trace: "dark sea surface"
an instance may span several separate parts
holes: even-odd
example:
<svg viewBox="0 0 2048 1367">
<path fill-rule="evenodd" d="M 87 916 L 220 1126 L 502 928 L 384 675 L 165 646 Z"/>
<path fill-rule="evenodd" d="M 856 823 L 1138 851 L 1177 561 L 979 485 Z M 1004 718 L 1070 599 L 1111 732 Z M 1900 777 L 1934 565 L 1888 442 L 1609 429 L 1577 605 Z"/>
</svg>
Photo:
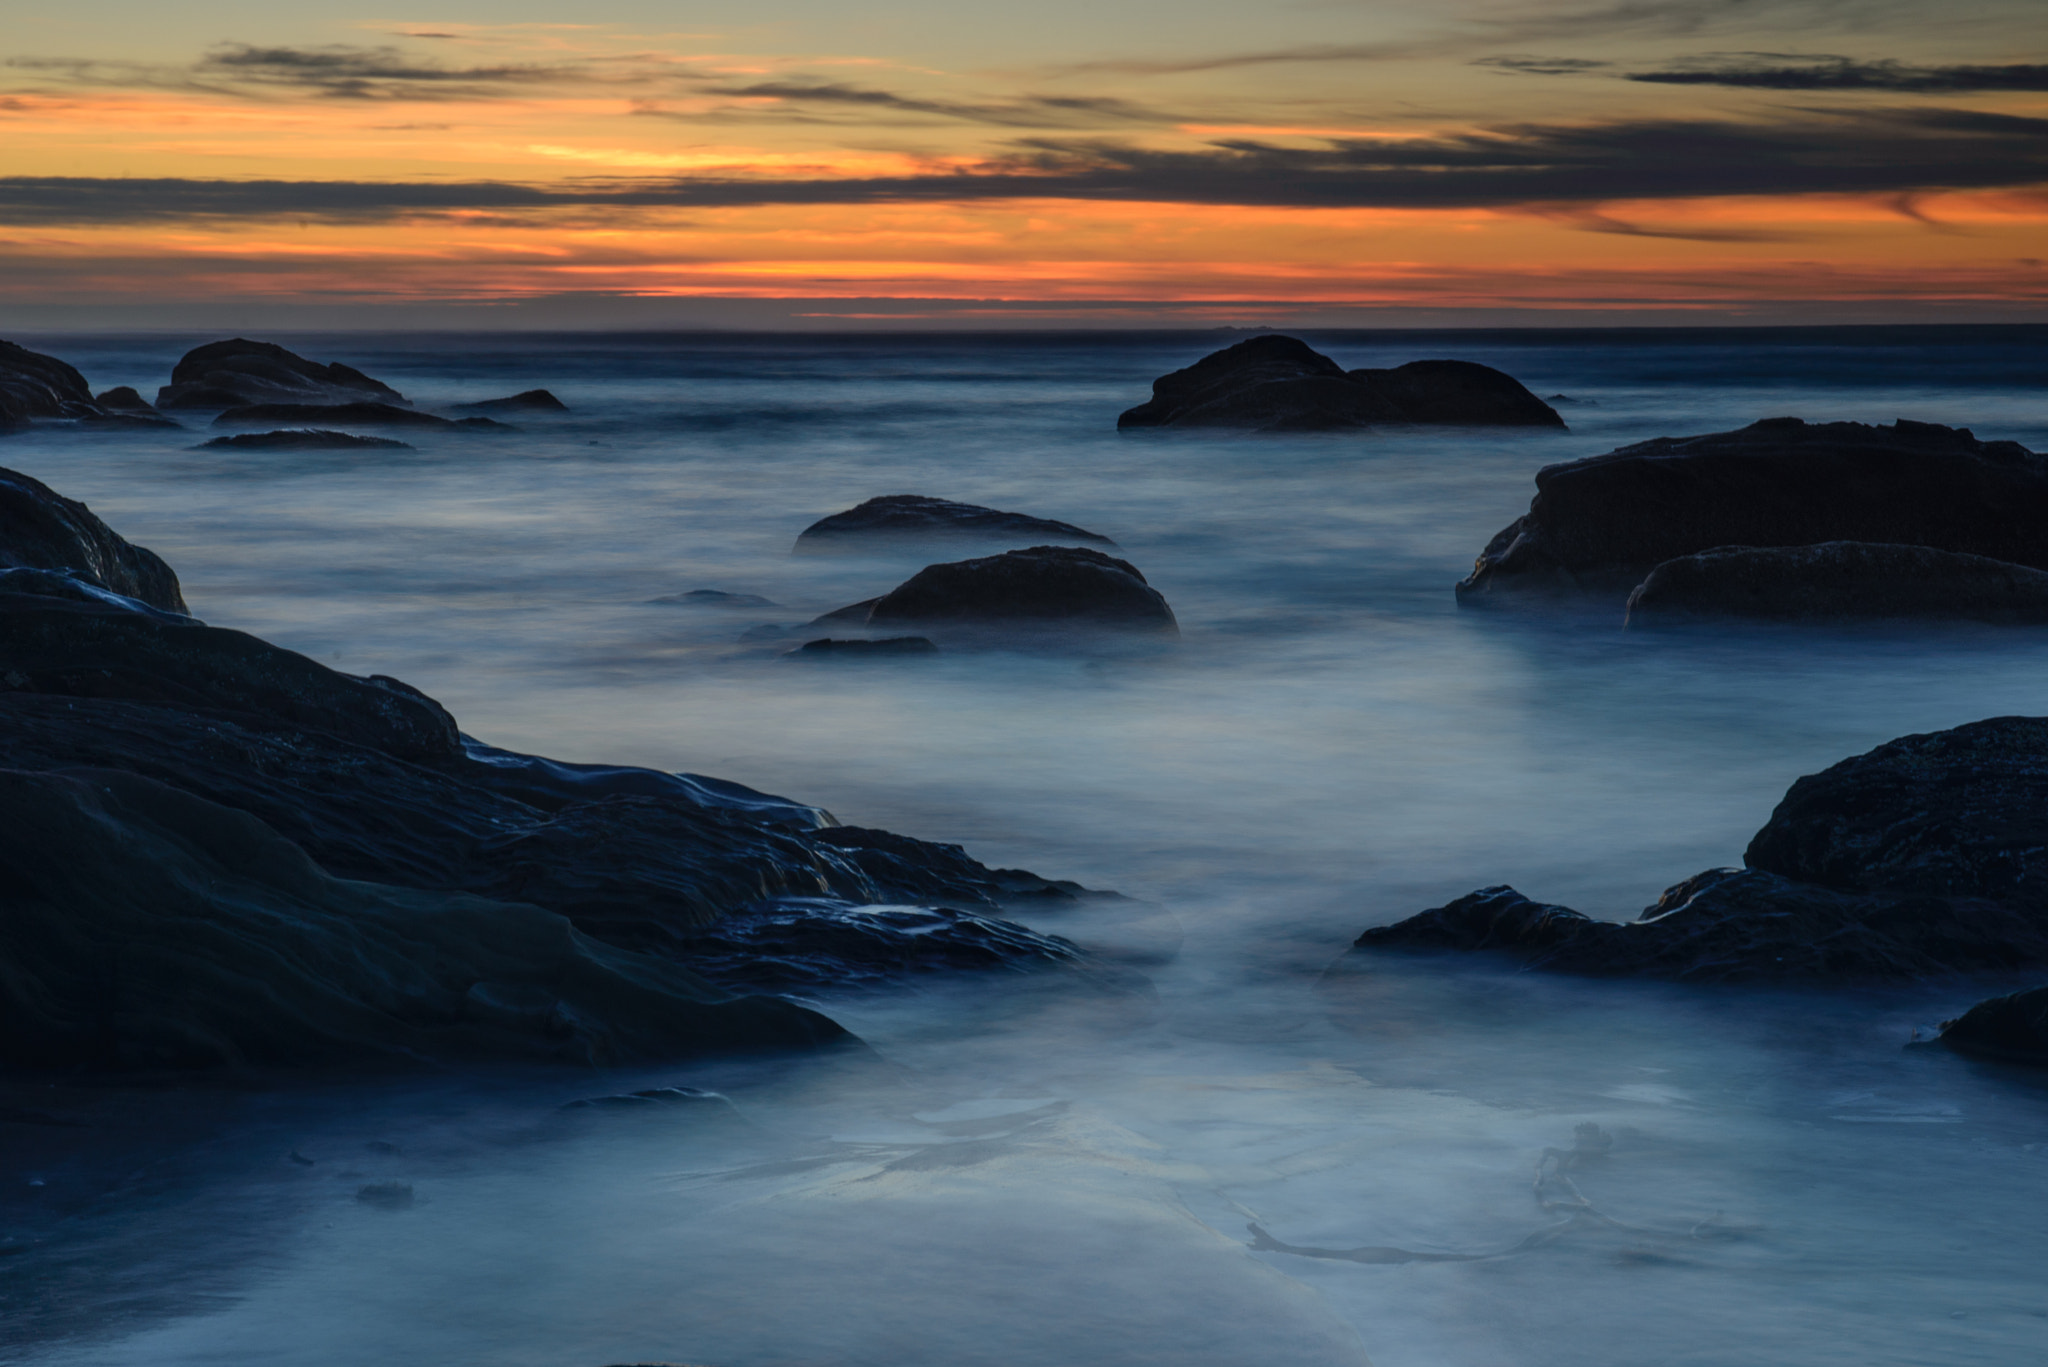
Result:
<svg viewBox="0 0 2048 1367">
<path fill-rule="evenodd" d="M 327 453 L 195 450 L 207 434 L 37 432 L 0 441 L 0 461 L 75 497 L 177 568 L 194 611 L 353 672 L 394 674 L 443 700 L 471 735 L 514 750 L 713 774 L 1166 910 L 1053 912 L 1027 922 L 1121 951 L 1157 995 L 961 982 L 817 1003 L 874 1047 L 868 1061 L 665 1068 L 630 1077 L 496 1074 L 138 1098 L 56 1088 L 52 1108 L 100 1118 L 89 1132 L 0 1125 L 0 1360 L 73 1365 L 554 1367 L 661 1361 L 718 1367 L 1357 1364 L 1385 1367 L 1882 1367 L 2048 1362 L 2048 1078 L 1903 1046 L 2003 982 L 1798 993 L 1577 981 L 1403 960 L 1334 985 L 1319 976 L 1359 932 L 1492 883 L 1621 920 L 1697 870 L 1733 863 L 1792 780 L 1898 735 L 2048 708 L 2048 635 L 1990 628 L 1624 633 L 1614 610 L 1561 617 L 1457 609 L 1450 590 L 1487 538 L 1526 509 L 1536 468 L 1649 437 L 1723 430 L 1766 417 L 1941 422 L 2048 450 L 2048 328 L 1303 333 L 1348 368 L 1448 355 L 1499 365 L 1557 404 L 1572 430 L 1328 435 L 1116 433 L 1115 414 L 1229 335 L 276 335 L 304 355 L 356 365 L 428 408 L 546 386 L 572 407 L 507 434 L 402 434 L 417 450 Z M 816 518 L 888 492 L 933 494 L 1068 521 L 1115 539 L 1179 615 L 1177 647 L 1039 654 L 975 651 L 839 667 L 783 659 L 815 615 L 889 589 L 928 556 L 791 556 L 795 535 Z M 197 336 L 15 338 L 150 395 Z M 669 1083 L 719 1088 L 740 1113 L 564 1118 L 551 1107 L 590 1092 Z M 1556 1155 L 1590 1122 L 1615 1142 L 1568 1173 L 1597 1216 L 1560 1208 Z M 1251 1223 L 1294 1248 L 1400 1250 L 1362 1262 L 1249 1249 Z M 649 602 L 700 588 L 762 596 L 777 606 L 730 610 Z M 407 1209 L 358 1202 L 363 1184 L 410 1181 Z"/>
</svg>

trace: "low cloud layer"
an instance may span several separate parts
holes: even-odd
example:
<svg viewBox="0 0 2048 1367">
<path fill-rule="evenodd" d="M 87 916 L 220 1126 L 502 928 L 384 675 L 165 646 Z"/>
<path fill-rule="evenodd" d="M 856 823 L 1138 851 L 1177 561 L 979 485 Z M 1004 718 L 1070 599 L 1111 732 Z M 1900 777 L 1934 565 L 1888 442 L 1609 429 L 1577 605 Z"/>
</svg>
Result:
<svg viewBox="0 0 2048 1367">
<path fill-rule="evenodd" d="M 1700 85 L 1792 91 L 1869 91 L 1906 93 L 2027 92 L 2048 91 L 2048 64 L 1953 65 L 1917 66 L 1890 60 L 1862 61 L 1836 56 L 1809 56 L 1794 54 L 1746 53 L 1720 56 L 1663 70 L 1627 73 L 1626 79 L 1638 82 L 1679 85 Z M 1557 74 L 1534 67 L 1517 67 L 1536 74 Z"/>
</svg>

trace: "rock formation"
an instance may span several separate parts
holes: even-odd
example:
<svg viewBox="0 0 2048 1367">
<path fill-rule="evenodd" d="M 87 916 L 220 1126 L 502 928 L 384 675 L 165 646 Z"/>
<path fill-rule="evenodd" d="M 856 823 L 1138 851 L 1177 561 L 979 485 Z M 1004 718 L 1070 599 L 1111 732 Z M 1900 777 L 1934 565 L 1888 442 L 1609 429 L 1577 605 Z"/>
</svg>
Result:
<svg viewBox="0 0 2048 1367">
<path fill-rule="evenodd" d="M 303 428 L 239 434 L 214 438 L 200 444 L 200 449 L 217 448 L 244 450 L 286 450 L 415 449 L 407 443 L 393 439 L 358 435 L 328 430 Z"/>
<path fill-rule="evenodd" d="M 452 410 L 482 413 L 503 412 L 548 413 L 564 413 L 571 410 L 547 389 L 535 389 L 505 397 L 450 405 Z"/>
<path fill-rule="evenodd" d="M 157 405 L 162 408 L 224 409 L 238 406 L 272 404 L 327 405 L 366 403 L 405 406 L 410 404 L 397 390 L 342 363 L 323 364 L 307 360 L 280 346 L 241 338 L 205 344 L 186 353 L 174 367 L 171 382 L 159 390 Z"/>
<path fill-rule="evenodd" d="M 794 549 L 800 553 L 823 553 L 857 549 L 878 543 L 1008 539 L 1018 542 L 1078 542 L 1115 547 L 1110 539 L 1063 522 L 920 495 L 890 495 L 870 499 L 853 508 L 821 519 L 808 527 L 798 537 Z"/>
<path fill-rule="evenodd" d="M 1153 381 L 1153 399 L 1120 415 L 1118 428 L 1213 427 L 1271 431 L 1317 431 L 1408 424 L 1565 427 L 1558 414 L 1510 376 L 1474 362 L 1447 360 L 1417 361 L 1393 369 L 1346 370 L 1296 338 L 1264 334 L 1236 344 Z"/>
<path fill-rule="evenodd" d="M 824 615 L 812 625 L 864 625 L 877 628 L 949 625 L 1007 629 L 1069 631 L 1101 630 L 1179 634 L 1176 621 L 1164 598 L 1131 563 L 1088 548 L 1039 546 L 963 561 L 931 565 L 886 594 Z"/>
<path fill-rule="evenodd" d="M 94 401 L 100 408 L 116 412 L 127 412 L 154 414 L 156 409 L 132 387 L 119 386 L 94 396 Z"/>
<path fill-rule="evenodd" d="M 33 418 L 74 418 L 95 415 L 100 411 L 83 376 L 69 364 L 10 342 L 0 341 L 0 432 L 24 429 Z"/>
<path fill-rule="evenodd" d="M 29 476 L 0 468 L 0 566 L 62 571 L 108 591 L 180 615 L 186 611 L 175 574 L 157 555 L 122 539 L 80 502 L 63 497 Z"/>
<path fill-rule="evenodd" d="M 213 421 L 215 427 L 269 426 L 275 424 L 316 424 L 327 423 L 369 426 L 511 431 L 515 429 L 486 417 L 472 417 L 453 420 L 381 402 L 350 402 L 330 404 L 269 403 L 238 406 L 220 413 Z"/>
<path fill-rule="evenodd" d="M 912 636 L 870 640 L 821 638 L 807 642 L 796 650 L 785 653 L 787 658 L 808 659 L 858 659 L 929 655 L 937 653 L 939 648 L 928 638 Z"/>
<path fill-rule="evenodd" d="M 1950 619 L 2005 624 L 2048 624 L 2048 571 L 1967 554 L 1921 547 L 1853 542 L 1825 542 L 1818 545 L 1768 548 L 1726 547 L 1668 561 L 1656 566 L 1628 597 L 1626 624 L 1635 627 L 1699 617 L 1743 617 L 1763 620 Z"/>
</svg>

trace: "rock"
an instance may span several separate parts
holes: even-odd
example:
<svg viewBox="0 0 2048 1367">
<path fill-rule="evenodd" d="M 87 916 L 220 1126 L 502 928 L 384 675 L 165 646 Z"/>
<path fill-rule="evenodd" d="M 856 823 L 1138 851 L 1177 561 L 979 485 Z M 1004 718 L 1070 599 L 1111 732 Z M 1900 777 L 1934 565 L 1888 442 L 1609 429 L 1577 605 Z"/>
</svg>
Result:
<svg viewBox="0 0 2048 1367">
<path fill-rule="evenodd" d="M 1952 619 L 2004 624 L 2048 624 L 2048 571 L 1971 555 L 1918 546 L 1826 541 L 1818 545 L 1768 548 L 1726 547 L 1668 561 L 1656 567 L 1628 597 L 1626 624 L 1633 627 L 1697 617 L 1738 617 L 1787 621 L 1862 619 Z"/>
<path fill-rule="evenodd" d="M 276 403 L 247 405 L 229 409 L 216 417 L 212 425 L 221 427 L 332 423 L 350 425 L 509 431 L 517 430 L 488 418 L 476 417 L 452 420 L 383 403 L 362 402 L 325 405 Z"/>
<path fill-rule="evenodd" d="M 126 542 L 79 502 L 63 497 L 29 476 L 0 468 L 0 566 L 58 570 L 153 607 L 181 614 L 187 611 L 174 572 L 154 553 Z"/>
<path fill-rule="evenodd" d="M 534 389 L 507 397 L 449 405 L 452 410 L 487 413 L 495 412 L 563 413 L 571 410 L 546 389 Z"/>
<path fill-rule="evenodd" d="M 1094 629 L 1178 634 L 1177 623 L 1165 600 L 1131 563 L 1088 548 L 1040 546 L 987 557 L 929 566 L 870 604 L 856 604 L 820 618 L 813 625 L 856 621 L 872 627 L 924 624 L 974 624 L 1009 628 Z"/>
<path fill-rule="evenodd" d="M 84 377 L 73 367 L 59 359 L 29 350 L 11 342 L 0 341 L 0 426 L 24 427 L 33 418 L 80 418 L 99 413 Z"/>
<path fill-rule="evenodd" d="M 1976 1004 L 1960 1017 L 1943 1023 L 1937 1042 L 1959 1052 L 2009 1062 L 2048 1066 L 2048 987 L 1996 997 Z"/>
<path fill-rule="evenodd" d="M 94 396 L 94 401 L 100 408 L 117 412 L 129 412 L 152 414 L 156 412 L 155 407 L 132 387 L 120 386 L 108 390 Z"/>
<path fill-rule="evenodd" d="M 252 450 L 287 450 L 416 449 L 407 443 L 393 439 L 364 436 L 319 429 L 286 429 L 267 432 L 239 434 L 214 438 L 200 444 L 199 449 L 219 448 Z"/>
<path fill-rule="evenodd" d="M 853 508 L 817 521 L 800 533 L 794 548 L 798 553 L 832 553 L 880 543 L 958 540 L 988 541 L 1010 539 L 1021 542 L 1074 541 L 1114 546 L 1112 540 L 1066 523 L 919 495 L 894 495 L 872 498 Z"/>
<path fill-rule="evenodd" d="M 1928 547 L 2048 570 L 2048 460 L 2012 442 L 1979 442 L 1969 431 L 1901 420 L 1888 427 L 1768 419 L 1736 431 L 1685 438 L 1660 438 L 1539 470 L 1530 511 L 1493 538 L 1456 592 L 1468 605 L 1534 596 L 1611 595 L 1617 603 L 1660 564 L 1722 547 L 1785 547 L 1844 541 Z"/>
<path fill-rule="evenodd" d="M 780 606 L 774 602 L 761 596 L 700 589 L 648 600 L 649 604 L 727 608 L 758 608 Z"/>
<path fill-rule="evenodd" d="M 1465 361 L 1418 361 L 1393 369 L 1346 370 L 1297 339 L 1282 335 L 1261 335 L 1236 344 L 1153 382 L 1153 399 L 1120 415 L 1118 427 L 1218 427 L 1270 431 L 1316 431 L 1404 424 L 1527 425 L 1563 428 L 1562 418 L 1512 378 L 1489 367 Z"/>
<path fill-rule="evenodd" d="M 785 653 L 785 658 L 816 659 L 872 658 L 929 655 L 938 653 L 938 647 L 926 637 L 907 636 L 873 640 L 843 640 L 824 638 L 808 642 L 796 650 Z"/>
<path fill-rule="evenodd" d="M 186 353 L 174 367 L 171 383 L 160 388 L 156 404 L 163 408 L 218 408 L 268 404 L 335 405 L 362 403 L 405 406 L 409 403 L 397 390 L 348 366 L 312 362 L 280 346 L 241 338 L 205 344 Z"/>
</svg>

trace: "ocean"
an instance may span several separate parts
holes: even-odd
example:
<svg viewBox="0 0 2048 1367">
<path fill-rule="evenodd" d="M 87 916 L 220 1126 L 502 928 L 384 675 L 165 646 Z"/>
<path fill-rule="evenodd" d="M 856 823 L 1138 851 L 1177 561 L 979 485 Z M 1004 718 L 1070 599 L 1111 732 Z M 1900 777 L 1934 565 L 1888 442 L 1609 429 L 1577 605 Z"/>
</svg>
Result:
<svg viewBox="0 0 2048 1367">
<path fill-rule="evenodd" d="M 1620 611 L 1460 610 L 1450 591 L 1490 536 L 1526 509 L 1536 469 L 1650 437 L 1721 431 L 1763 418 L 1941 422 L 2048 451 L 2048 327 L 1304 332 L 1347 368 L 1453 356 L 1497 365 L 1556 403 L 1571 428 L 1278 435 L 1115 430 L 1155 377 L 1238 338 L 1223 332 L 980 334 L 345 334 L 266 337 L 380 377 L 426 408 L 546 386 L 572 410 L 504 433 L 400 433 L 416 450 L 305 453 L 195 449 L 207 434 L 36 432 L 0 441 L 0 461 L 76 498 L 177 569 L 194 612 L 355 673 L 396 675 L 444 702 L 471 736 L 514 750 L 715 775 L 829 809 L 841 821 L 965 845 L 976 858 L 1137 898 L 1018 919 L 1098 948 L 1127 975 L 1122 988 L 963 980 L 814 1001 L 871 1046 L 853 1060 L 679 1065 L 619 1077 L 510 1071 L 101 1099 L 114 1140 L 23 1150 L 0 1208 L 25 1252 L 0 1261 L 0 1360 L 52 1367 L 703 1364 L 707 1367 L 1163 1366 L 1594 1367 L 2041 1363 L 2048 1317 L 2048 1078 L 1905 1046 L 2006 981 L 1793 991 L 1554 979 L 1477 961 L 1388 960 L 1336 981 L 1322 975 L 1358 933 L 1494 883 L 1618 921 L 1698 870 L 1734 864 L 1791 781 L 1899 735 L 2048 707 L 2048 636 L 1994 627 L 1622 631 Z M 1177 645 L 1042 653 L 988 650 L 836 665 L 786 659 L 814 617 L 900 583 L 923 557 L 792 555 L 795 535 L 818 517 L 894 492 L 933 495 L 1063 520 L 1112 538 L 1179 616 Z M 76 364 L 94 385 L 154 390 L 199 335 L 15 337 Z M 561 1101 L 654 1084 L 715 1088 L 731 1108 L 565 1120 Z M 405 1210 L 357 1201 L 365 1181 L 410 1182 Z M 736 607 L 653 602 L 702 588 L 769 600 Z"/>
</svg>

